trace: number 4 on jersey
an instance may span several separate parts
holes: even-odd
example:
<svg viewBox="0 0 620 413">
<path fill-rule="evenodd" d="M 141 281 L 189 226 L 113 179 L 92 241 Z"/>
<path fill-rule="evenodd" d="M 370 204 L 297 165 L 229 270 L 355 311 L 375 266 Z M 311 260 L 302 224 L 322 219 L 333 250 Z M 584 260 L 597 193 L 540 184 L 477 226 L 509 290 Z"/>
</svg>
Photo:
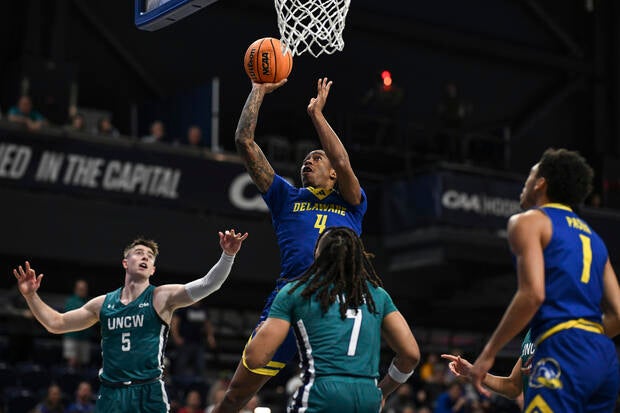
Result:
<svg viewBox="0 0 620 413">
<path fill-rule="evenodd" d="M 321 233 L 325 230 L 326 226 L 327 215 L 323 214 L 317 214 L 317 218 L 313 227 L 319 229 L 319 233 Z"/>
</svg>

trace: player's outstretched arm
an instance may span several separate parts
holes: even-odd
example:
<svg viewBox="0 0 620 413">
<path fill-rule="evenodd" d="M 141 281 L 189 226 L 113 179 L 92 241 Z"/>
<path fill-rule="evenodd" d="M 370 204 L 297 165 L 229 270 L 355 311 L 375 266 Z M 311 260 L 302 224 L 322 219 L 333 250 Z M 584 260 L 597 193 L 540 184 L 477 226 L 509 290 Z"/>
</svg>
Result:
<svg viewBox="0 0 620 413">
<path fill-rule="evenodd" d="M 74 331 L 82 330 L 91 326 L 98 321 L 99 311 L 105 297 L 100 296 L 91 300 L 80 308 L 64 313 L 60 313 L 52 308 L 43 301 L 37 293 L 44 275 L 40 274 L 37 275 L 35 270 L 31 268 L 30 263 L 26 261 L 24 267 L 20 266 L 12 271 L 17 280 L 18 288 L 20 292 L 24 297 L 32 313 L 35 317 L 50 333 L 59 334 Z"/>
<path fill-rule="evenodd" d="M 609 337 L 614 337 L 620 334 L 620 289 L 615 272 L 608 259 L 604 268 L 603 281 L 604 290 L 603 295 L 602 306 L 604 310 L 603 321 L 605 332 Z"/>
<path fill-rule="evenodd" d="M 253 370 L 265 367 L 272 359 L 276 351 L 284 341 L 290 329 L 290 322 L 279 318 L 269 317 L 259 328 L 256 334 L 248 344 L 245 349 L 243 355 L 243 362 L 246 368 Z"/>
<path fill-rule="evenodd" d="M 246 101 L 239 119 L 235 135 L 235 142 L 237 150 L 244 162 L 246 168 L 250 176 L 260 192 L 265 193 L 269 188 L 274 179 L 275 172 L 261 149 L 255 141 L 254 136 L 260 107 L 265 95 L 282 86 L 287 80 L 285 79 L 277 83 L 252 83 L 252 89 Z"/>
<path fill-rule="evenodd" d="M 171 320 L 173 311 L 178 308 L 188 306 L 195 302 L 204 298 L 219 289 L 227 278 L 234 262 L 234 258 L 240 249 L 243 242 L 248 236 L 248 233 L 236 233 L 233 228 L 224 232 L 219 232 L 220 244 L 222 251 L 222 255 L 218 261 L 205 276 L 185 284 L 169 284 L 160 286 L 155 289 L 154 296 L 154 303 L 155 309 L 163 320 L 169 323 Z"/>
<path fill-rule="evenodd" d="M 472 382 L 479 392 L 488 397 L 491 393 L 483 387 L 482 382 L 489 370 L 493 366 L 497 353 L 513 338 L 524 329 L 543 303 L 545 296 L 545 284 L 543 245 L 542 236 L 545 230 L 545 226 L 550 224 L 547 218 L 540 212 L 536 210 L 531 210 L 514 216 L 509 220 L 508 229 L 508 240 L 511 249 L 516 258 L 518 285 L 517 291 L 490 339 L 471 368 L 471 376 Z"/>
<path fill-rule="evenodd" d="M 392 350 L 396 353 L 389 368 L 388 372 L 378 385 L 382 392 L 384 401 L 388 396 L 411 376 L 420 359 L 420 353 L 418 345 L 406 321 L 400 312 L 394 311 L 385 316 L 382 323 L 382 335 Z"/>
<path fill-rule="evenodd" d="M 522 363 L 521 359 L 519 358 L 512 370 L 510 376 L 497 376 L 487 373 L 482 382 L 483 385 L 498 394 L 510 399 L 515 399 L 522 391 L 522 373 L 521 369 Z M 456 376 L 470 380 L 470 371 L 472 364 L 467 360 L 459 356 L 448 354 L 442 354 L 441 357 L 450 361 L 449 366 L 450 371 Z"/>
<path fill-rule="evenodd" d="M 356 205 L 360 204 L 362 200 L 361 188 L 358 180 L 352 168 L 347 151 L 341 141 L 324 116 L 323 111 L 332 83 L 328 78 L 322 78 L 318 80 L 317 89 L 317 96 L 311 99 L 307 107 L 307 111 L 311 118 L 321 143 L 322 147 L 330 161 L 337 174 L 338 183 L 338 187 L 343 197 L 349 204 Z"/>
</svg>

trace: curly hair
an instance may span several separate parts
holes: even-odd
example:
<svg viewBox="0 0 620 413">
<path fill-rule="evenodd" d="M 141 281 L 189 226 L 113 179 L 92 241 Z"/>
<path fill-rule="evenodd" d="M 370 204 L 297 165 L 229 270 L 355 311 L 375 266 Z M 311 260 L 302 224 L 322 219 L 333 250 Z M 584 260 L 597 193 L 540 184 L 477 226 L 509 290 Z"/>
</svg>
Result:
<svg viewBox="0 0 620 413">
<path fill-rule="evenodd" d="M 298 278 L 296 285 L 289 291 L 289 295 L 304 284 L 305 286 L 301 293 L 302 297 L 309 299 L 316 294 L 316 299 L 320 304 L 323 314 L 325 314 L 331 305 L 338 299 L 341 318 L 345 320 L 347 308 L 358 309 L 361 305 L 366 304 L 370 312 L 376 313 L 375 303 L 368 289 L 368 284 L 377 287 L 382 286 L 382 282 L 371 263 L 372 254 L 367 253 L 359 236 L 351 228 L 341 227 L 332 227 L 326 229 L 316 242 L 315 253 L 321 242 L 321 247 L 311 267 Z"/>
<path fill-rule="evenodd" d="M 578 152 L 565 149 L 558 149 L 550 148 L 544 152 L 538 164 L 538 177 L 544 177 L 547 183 L 547 196 L 550 201 L 560 203 L 571 206 L 576 206 L 580 204 L 585 200 L 592 190 L 592 183 L 594 174 L 593 170 L 586 160 Z"/>
<path fill-rule="evenodd" d="M 127 257 L 128 252 L 137 245 L 141 245 L 150 248 L 153 252 L 155 259 L 159 253 L 159 248 L 157 242 L 151 239 L 147 239 L 143 236 L 139 236 L 125 247 L 123 253 L 123 258 Z"/>
</svg>

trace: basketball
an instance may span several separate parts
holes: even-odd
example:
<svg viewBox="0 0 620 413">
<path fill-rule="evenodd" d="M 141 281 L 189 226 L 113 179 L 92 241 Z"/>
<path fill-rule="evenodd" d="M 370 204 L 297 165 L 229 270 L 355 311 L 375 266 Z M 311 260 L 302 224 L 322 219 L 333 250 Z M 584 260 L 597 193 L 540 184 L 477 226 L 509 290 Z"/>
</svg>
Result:
<svg viewBox="0 0 620 413">
<path fill-rule="evenodd" d="M 277 39 L 269 37 L 265 37 L 254 41 L 248 48 L 244 57 L 244 67 L 247 74 L 252 81 L 259 83 L 276 83 L 289 76 L 292 68 L 292 56 L 289 50 L 285 56 L 282 52 L 281 42 Z"/>
</svg>

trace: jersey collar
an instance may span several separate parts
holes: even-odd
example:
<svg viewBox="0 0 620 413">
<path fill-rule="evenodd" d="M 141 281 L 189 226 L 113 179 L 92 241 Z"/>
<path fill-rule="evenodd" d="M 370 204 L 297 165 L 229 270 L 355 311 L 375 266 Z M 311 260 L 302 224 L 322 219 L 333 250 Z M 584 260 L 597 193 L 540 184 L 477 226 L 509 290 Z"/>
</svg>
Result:
<svg viewBox="0 0 620 413">
<path fill-rule="evenodd" d="M 315 195 L 319 200 L 322 200 L 329 196 L 334 190 L 332 187 L 332 189 L 318 188 L 310 187 L 306 187 L 309 191 Z"/>
<path fill-rule="evenodd" d="M 563 204 L 557 203 L 547 203 L 545 204 L 544 204 L 540 207 L 547 208 L 555 208 L 564 210 L 572 212 L 574 211 L 568 206 Z"/>
</svg>

